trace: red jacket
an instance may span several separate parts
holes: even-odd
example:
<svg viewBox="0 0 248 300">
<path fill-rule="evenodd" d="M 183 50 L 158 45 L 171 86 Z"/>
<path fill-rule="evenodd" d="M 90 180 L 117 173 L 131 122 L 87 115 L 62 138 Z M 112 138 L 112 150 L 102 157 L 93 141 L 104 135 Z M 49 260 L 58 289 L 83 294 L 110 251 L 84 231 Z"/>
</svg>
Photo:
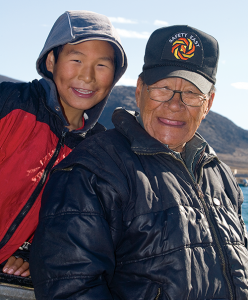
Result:
<svg viewBox="0 0 248 300">
<path fill-rule="evenodd" d="M 46 104 L 46 94 L 41 84 L 37 80 L 30 83 L 20 83 L 18 84 L 5 82 L 0 84 L 0 263 L 7 259 L 26 241 L 31 240 L 37 226 L 40 207 L 41 195 L 51 169 L 70 153 L 75 146 L 86 137 L 85 133 L 75 131 L 69 132 L 64 123 Z M 100 124 L 96 124 L 94 129 L 88 131 L 87 136 L 105 129 Z"/>
</svg>

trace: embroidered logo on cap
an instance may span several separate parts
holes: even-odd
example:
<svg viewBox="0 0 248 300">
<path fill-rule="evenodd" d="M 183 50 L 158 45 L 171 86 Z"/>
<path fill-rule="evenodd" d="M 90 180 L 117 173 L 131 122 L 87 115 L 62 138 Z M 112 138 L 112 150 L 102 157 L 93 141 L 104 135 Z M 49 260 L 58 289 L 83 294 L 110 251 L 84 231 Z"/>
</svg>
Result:
<svg viewBox="0 0 248 300">
<path fill-rule="evenodd" d="M 202 45 L 201 41 L 197 35 L 191 32 L 179 32 L 181 33 L 176 33 L 167 40 L 163 50 L 161 59 L 173 61 L 173 60 L 178 62 L 195 64 L 199 66 L 202 66 L 204 54 Z"/>
<path fill-rule="evenodd" d="M 187 60 L 188 59 L 194 56 L 194 54 L 195 48 L 196 48 L 191 39 L 181 38 L 177 39 L 172 45 L 172 52 L 177 59 Z"/>
</svg>

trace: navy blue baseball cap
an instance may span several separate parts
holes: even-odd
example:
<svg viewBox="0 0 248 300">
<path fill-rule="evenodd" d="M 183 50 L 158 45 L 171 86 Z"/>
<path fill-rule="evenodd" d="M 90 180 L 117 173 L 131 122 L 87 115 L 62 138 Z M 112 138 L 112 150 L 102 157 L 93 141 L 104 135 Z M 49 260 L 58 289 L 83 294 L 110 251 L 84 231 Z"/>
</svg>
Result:
<svg viewBox="0 0 248 300">
<path fill-rule="evenodd" d="M 144 59 L 143 71 L 140 75 L 145 84 L 150 85 L 162 79 L 172 77 L 179 77 L 193 83 L 201 92 L 205 94 L 209 92 L 213 84 L 216 84 L 216 77 L 219 54 L 219 48 L 217 40 L 211 36 L 195 28 L 185 25 L 176 25 L 157 29 L 157 30 L 152 33 L 147 43 Z"/>
</svg>

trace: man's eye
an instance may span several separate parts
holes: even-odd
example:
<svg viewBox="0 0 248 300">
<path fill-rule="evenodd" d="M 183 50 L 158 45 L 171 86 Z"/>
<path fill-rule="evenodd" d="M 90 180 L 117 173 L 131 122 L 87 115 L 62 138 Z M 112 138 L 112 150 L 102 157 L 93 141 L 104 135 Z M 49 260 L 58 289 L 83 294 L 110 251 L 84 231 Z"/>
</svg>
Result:
<svg viewBox="0 0 248 300">
<path fill-rule="evenodd" d="M 164 88 L 162 89 L 171 91 L 173 89 L 171 89 L 167 86 L 162 87 Z"/>
<path fill-rule="evenodd" d="M 72 60 L 75 62 L 81 63 L 81 61 L 79 60 Z"/>
<path fill-rule="evenodd" d="M 149 88 L 154 89 L 162 89 L 166 90 L 170 89 L 166 86 L 152 86 Z"/>
</svg>

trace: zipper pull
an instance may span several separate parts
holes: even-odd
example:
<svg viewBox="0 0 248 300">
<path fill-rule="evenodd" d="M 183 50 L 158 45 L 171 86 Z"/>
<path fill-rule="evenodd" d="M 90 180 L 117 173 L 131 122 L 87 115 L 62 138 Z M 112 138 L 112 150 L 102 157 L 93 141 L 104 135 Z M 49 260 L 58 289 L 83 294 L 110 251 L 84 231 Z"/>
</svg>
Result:
<svg viewBox="0 0 248 300">
<path fill-rule="evenodd" d="M 65 139 L 66 133 L 66 131 L 63 131 L 61 137 L 60 141 L 60 145 L 64 148 Z"/>
<path fill-rule="evenodd" d="M 158 288 L 157 294 L 154 300 L 158 300 L 160 298 L 161 294 L 161 288 Z"/>
<path fill-rule="evenodd" d="M 195 184 L 195 185 L 198 192 L 198 194 L 200 198 L 204 198 L 204 195 L 198 183 Z"/>
</svg>

